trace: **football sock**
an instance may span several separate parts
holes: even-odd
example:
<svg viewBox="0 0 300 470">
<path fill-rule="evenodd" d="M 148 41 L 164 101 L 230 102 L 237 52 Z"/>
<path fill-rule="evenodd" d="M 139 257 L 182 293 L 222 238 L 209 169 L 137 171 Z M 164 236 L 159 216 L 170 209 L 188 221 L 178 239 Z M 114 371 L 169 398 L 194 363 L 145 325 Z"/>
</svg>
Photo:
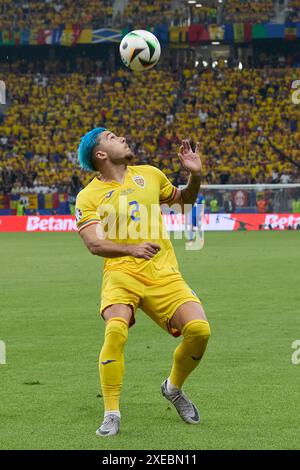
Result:
<svg viewBox="0 0 300 470">
<path fill-rule="evenodd" d="M 112 414 L 118 416 L 120 419 L 121 417 L 121 415 L 120 411 L 116 410 L 110 410 L 112 411 L 107 411 L 104 413 L 104 417 L 108 416 L 106 415 L 110 415 Z"/>
<path fill-rule="evenodd" d="M 168 380 L 168 390 L 171 391 L 175 388 L 181 388 L 183 384 L 192 371 L 197 367 L 205 351 L 210 335 L 210 327 L 208 322 L 203 320 L 192 320 L 185 325 L 182 330 L 183 339 L 181 343 L 174 352 L 173 359 L 173 364 L 170 376 Z"/>
<path fill-rule="evenodd" d="M 125 319 L 118 317 L 114 317 L 106 323 L 105 336 L 105 340 L 99 358 L 99 370 L 103 396 L 105 412 L 111 411 L 115 412 L 119 410 L 119 405 L 123 375 L 124 375 L 125 366 L 124 359 L 124 349 L 128 334 L 128 325 Z"/>
<path fill-rule="evenodd" d="M 177 387 L 170 382 L 170 378 L 168 378 L 167 383 L 167 389 L 169 393 L 170 393 L 174 392 L 178 390 L 178 387 Z"/>
</svg>

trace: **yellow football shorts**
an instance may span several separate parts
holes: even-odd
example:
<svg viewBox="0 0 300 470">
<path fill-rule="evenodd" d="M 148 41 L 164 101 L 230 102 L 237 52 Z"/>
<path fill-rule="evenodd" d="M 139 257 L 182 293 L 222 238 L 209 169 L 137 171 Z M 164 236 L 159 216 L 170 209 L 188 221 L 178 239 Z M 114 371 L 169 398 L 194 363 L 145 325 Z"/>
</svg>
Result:
<svg viewBox="0 0 300 470">
<path fill-rule="evenodd" d="M 105 272 L 103 277 L 101 293 L 101 302 L 100 311 L 102 315 L 104 310 L 109 306 L 115 304 L 126 304 L 132 307 L 133 313 L 130 325 L 131 327 L 135 322 L 135 313 L 137 308 L 141 308 L 144 312 L 162 328 L 174 336 L 179 336 L 180 332 L 170 327 L 170 321 L 177 309 L 186 302 L 191 301 L 202 304 L 199 299 L 178 273 L 173 276 L 150 280 L 137 274 L 131 274 L 127 272 L 114 270 Z"/>
</svg>

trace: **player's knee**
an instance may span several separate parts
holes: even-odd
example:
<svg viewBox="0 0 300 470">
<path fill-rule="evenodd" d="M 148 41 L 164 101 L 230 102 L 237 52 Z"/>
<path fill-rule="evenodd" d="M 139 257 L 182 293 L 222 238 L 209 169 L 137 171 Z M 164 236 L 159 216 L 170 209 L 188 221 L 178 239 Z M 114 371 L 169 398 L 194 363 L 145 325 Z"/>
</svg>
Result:
<svg viewBox="0 0 300 470">
<path fill-rule="evenodd" d="M 116 347 L 120 347 L 124 346 L 127 340 L 128 336 L 128 325 L 127 321 L 123 318 L 119 317 L 115 317 L 111 319 L 106 323 L 105 336 L 105 340 L 109 339 Z"/>
<path fill-rule="evenodd" d="M 210 326 L 208 322 L 203 320 L 192 320 L 185 325 L 182 331 L 183 337 L 188 339 L 190 341 L 202 343 L 205 342 L 207 343 L 210 337 L 211 333 Z"/>
<path fill-rule="evenodd" d="M 131 306 L 130 305 L 120 304 L 114 304 L 107 307 L 103 310 L 102 315 L 103 318 L 106 322 L 107 325 L 109 321 L 116 319 L 122 319 L 126 321 L 128 325 L 132 322 L 133 314 L 133 310 Z"/>
</svg>

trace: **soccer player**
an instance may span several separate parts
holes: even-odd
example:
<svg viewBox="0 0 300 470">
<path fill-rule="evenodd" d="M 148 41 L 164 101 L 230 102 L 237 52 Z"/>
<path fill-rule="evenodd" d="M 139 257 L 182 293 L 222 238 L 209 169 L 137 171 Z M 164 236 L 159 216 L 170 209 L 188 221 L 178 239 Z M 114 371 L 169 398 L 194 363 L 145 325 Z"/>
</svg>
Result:
<svg viewBox="0 0 300 470">
<path fill-rule="evenodd" d="M 121 418 L 119 405 L 124 365 L 124 349 L 129 329 L 135 322 L 135 314 L 138 306 L 161 327 L 173 336 L 183 335 L 182 341 L 175 350 L 170 375 L 161 385 L 162 395 L 174 405 L 181 418 L 187 423 L 196 424 L 200 421 L 198 410 L 182 391 L 182 386 L 189 375 L 198 365 L 205 351 L 210 334 L 210 328 L 200 301 L 181 276 L 173 248 L 165 230 L 160 209 L 153 212 L 162 203 L 183 205 L 195 203 L 199 191 L 201 174 L 201 162 L 197 145 L 194 153 L 188 141 L 183 139 L 178 156 L 190 175 L 187 187 L 181 190 L 175 188 L 160 170 L 149 165 L 128 166 L 134 155 L 123 137 L 119 137 L 105 128 L 95 128 L 82 137 L 78 150 L 79 163 L 83 169 L 98 172 L 97 176 L 78 194 L 76 204 L 76 216 L 79 233 L 91 253 L 105 258 L 100 311 L 106 323 L 104 343 L 99 356 L 99 370 L 105 410 L 103 423 L 95 433 L 99 436 L 112 436 L 119 432 Z M 153 227 L 157 232 L 152 234 Z M 105 231 L 110 224 L 110 230 Z"/>
</svg>

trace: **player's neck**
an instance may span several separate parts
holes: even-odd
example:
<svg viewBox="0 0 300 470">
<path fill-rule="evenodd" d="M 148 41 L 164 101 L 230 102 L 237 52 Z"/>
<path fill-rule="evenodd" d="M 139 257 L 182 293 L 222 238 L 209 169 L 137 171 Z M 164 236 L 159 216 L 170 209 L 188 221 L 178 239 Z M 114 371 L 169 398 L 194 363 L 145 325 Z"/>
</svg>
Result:
<svg viewBox="0 0 300 470">
<path fill-rule="evenodd" d="M 100 181 L 106 182 L 115 181 L 122 184 L 124 183 L 127 171 L 127 166 L 126 164 L 122 164 L 120 165 L 115 165 L 108 167 L 103 170 L 99 176 Z"/>
</svg>

